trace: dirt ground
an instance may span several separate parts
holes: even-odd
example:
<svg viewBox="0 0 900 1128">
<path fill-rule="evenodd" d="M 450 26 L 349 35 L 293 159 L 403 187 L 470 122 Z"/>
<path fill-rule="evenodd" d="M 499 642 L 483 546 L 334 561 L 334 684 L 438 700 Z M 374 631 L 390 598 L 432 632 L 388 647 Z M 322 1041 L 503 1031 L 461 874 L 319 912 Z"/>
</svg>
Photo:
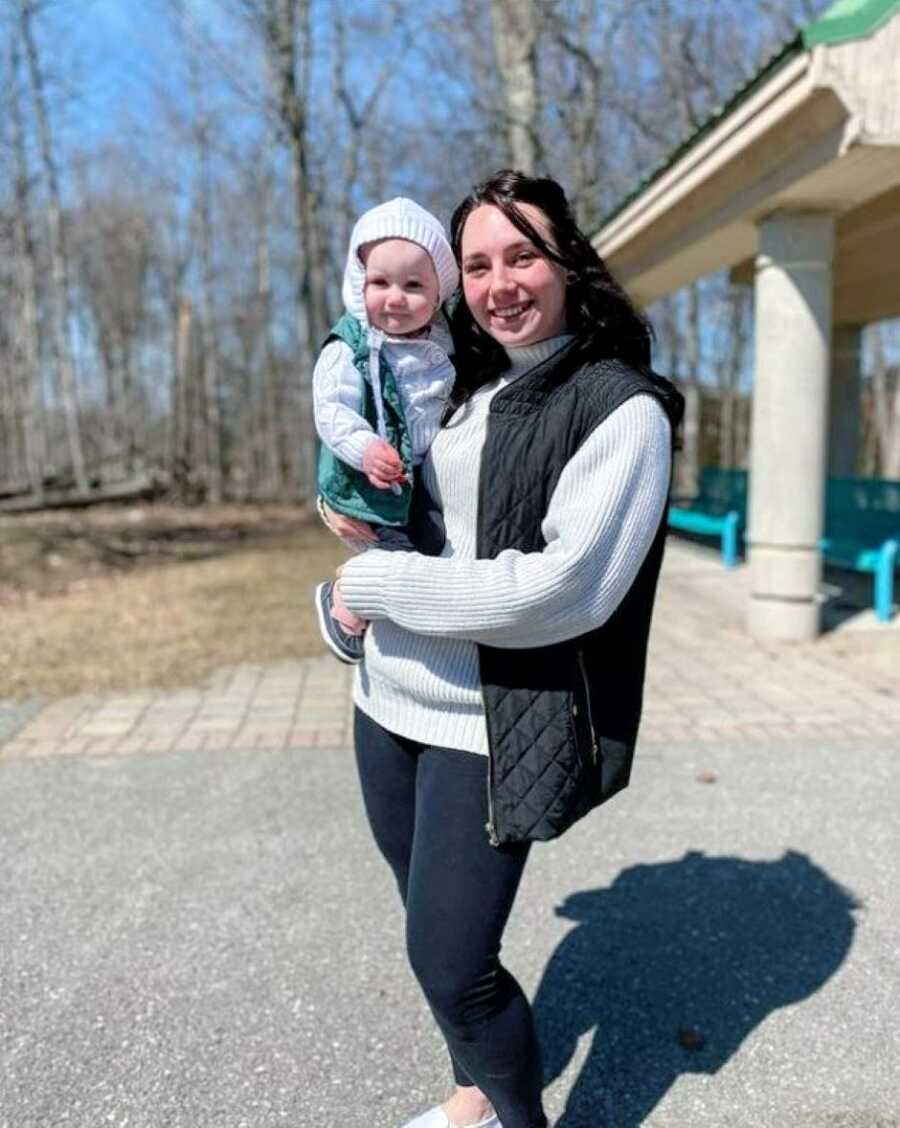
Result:
<svg viewBox="0 0 900 1128">
<path fill-rule="evenodd" d="M 190 508 L 158 504 L 117 506 L 0 517 L 0 699 L 198 684 L 216 668 L 243 662 L 275 662 L 322 652 L 310 596 L 314 582 L 330 575 L 347 554 L 331 534 L 299 508 L 273 505 Z"/>
<path fill-rule="evenodd" d="M 310 600 L 314 583 L 329 576 L 348 553 L 320 522 L 296 507 L 274 505 L 198 507 L 141 504 L 0 517 L 0 700 L 145 688 L 198 685 L 217 668 L 246 662 L 263 664 L 324 653 Z M 871 577 L 829 572 L 826 632 L 816 645 L 841 657 L 851 658 L 880 676 L 896 671 L 900 625 L 854 630 L 855 617 L 871 613 Z"/>
</svg>

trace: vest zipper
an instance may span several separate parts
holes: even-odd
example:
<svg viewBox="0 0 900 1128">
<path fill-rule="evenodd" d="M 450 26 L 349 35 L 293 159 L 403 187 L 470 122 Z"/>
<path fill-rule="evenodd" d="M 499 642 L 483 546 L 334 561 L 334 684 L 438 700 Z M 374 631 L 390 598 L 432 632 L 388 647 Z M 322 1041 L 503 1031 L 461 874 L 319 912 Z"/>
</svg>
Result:
<svg viewBox="0 0 900 1128">
<path fill-rule="evenodd" d="M 487 708 L 482 684 L 481 693 L 487 734 L 488 754 L 487 786 L 488 820 L 485 826 L 491 846 L 496 847 L 500 844 L 494 821 L 493 800 L 493 760 L 491 746 L 490 730 L 487 721 Z"/>
<path fill-rule="evenodd" d="M 498 847 L 500 843 L 495 824 L 493 798 L 493 756 L 487 705 L 481 673 L 481 656 L 479 652 L 479 681 L 487 735 L 488 753 L 487 787 L 488 819 L 485 828 L 491 846 Z M 485 427 L 485 439 L 479 458 L 478 485 L 476 515 L 476 558 L 482 538 L 482 524 L 484 508 L 484 490 L 485 486 L 484 469 L 484 453 L 487 446 L 490 430 L 490 404 Z"/>
<path fill-rule="evenodd" d="M 591 740 L 591 754 L 594 767 L 597 767 L 598 757 L 598 749 L 592 714 L 589 686 L 583 650 L 579 649 L 576 653 L 578 666 L 580 673 L 584 689 L 587 712 L 587 716 Z"/>
</svg>

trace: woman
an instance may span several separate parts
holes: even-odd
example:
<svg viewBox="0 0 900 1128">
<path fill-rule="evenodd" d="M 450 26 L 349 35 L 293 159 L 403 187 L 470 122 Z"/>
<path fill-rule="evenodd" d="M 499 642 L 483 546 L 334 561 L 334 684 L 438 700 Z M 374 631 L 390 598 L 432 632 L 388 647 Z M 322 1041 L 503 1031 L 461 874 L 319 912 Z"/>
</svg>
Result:
<svg viewBox="0 0 900 1128">
<path fill-rule="evenodd" d="M 451 240 L 463 274 L 463 297 L 454 313 L 458 377 L 452 410 L 425 463 L 426 484 L 443 509 L 447 541 L 440 558 L 372 550 L 354 558 L 340 570 L 336 600 L 370 626 L 355 690 L 355 745 L 364 801 L 377 845 L 393 870 L 406 909 L 408 956 L 448 1045 L 457 1089 L 446 1102 L 413 1120 L 405 1128 L 544 1128 L 541 1063 L 530 1007 L 516 981 L 498 961 L 501 939 L 532 841 L 556 836 L 627 783 L 640 711 L 649 622 L 663 547 L 673 432 L 682 401 L 670 384 L 648 371 L 649 332 L 575 223 L 563 191 L 554 181 L 503 170 L 473 190 L 452 216 Z M 353 540 L 365 534 L 357 523 L 328 515 L 334 531 Z"/>
</svg>

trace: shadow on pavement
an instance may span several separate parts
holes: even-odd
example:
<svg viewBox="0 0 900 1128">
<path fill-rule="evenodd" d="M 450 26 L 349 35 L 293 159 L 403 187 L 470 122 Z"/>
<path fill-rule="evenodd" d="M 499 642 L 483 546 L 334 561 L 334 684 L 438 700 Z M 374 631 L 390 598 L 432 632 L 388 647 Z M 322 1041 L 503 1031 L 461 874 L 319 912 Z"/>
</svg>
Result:
<svg viewBox="0 0 900 1128">
<path fill-rule="evenodd" d="M 567 1067 L 580 1037 L 593 1031 L 592 1045 L 556 1128 L 638 1128 L 682 1073 L 715 1073 L 739 1048 L 745 1037 L 773 1011 L 813 994 L 831 977 L 847 955 L 854 935 L 856 899 L 804 855 L 791 851 L 772 863 L 688 853 L 680 861 L 629 867 L 608 888 L 571 894 L 556 912 L 580 924 L 566 936 L 548 962 L 534 1004 L 548 1084 Z"/>
</svg>

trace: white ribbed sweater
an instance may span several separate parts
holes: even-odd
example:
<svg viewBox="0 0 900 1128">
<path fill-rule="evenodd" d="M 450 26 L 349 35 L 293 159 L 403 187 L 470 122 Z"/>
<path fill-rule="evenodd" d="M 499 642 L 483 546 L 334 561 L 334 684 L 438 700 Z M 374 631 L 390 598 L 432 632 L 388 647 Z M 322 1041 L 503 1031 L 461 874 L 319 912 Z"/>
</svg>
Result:
<svg viewBox="0 0 900 1128">
<path fill-rule="evenodd" d="M 487 742 L 476 642 L 512 649 L 546 645 L 583 634 L 606 621 L 629 589 L 654 537 L 667 498 L 671 452 L 670 426 L 662 408 L 652 395 L 634 395 L 602 422 L 561 472 L 541 528 L 547 546 L 537 554 L 506 550 L 491 560 L 476 560 L 476 519 L 480 453 L 485 439 L 489 403 L 496 393 L 557 350 L 568 338 L 508 350 L 512 369 L 478 391 L 437 435 L 423 466 L 428 486 L 443 512 L 448 540 L 440 558 L 373 549 L 354 557 L 344 567 L 340 585 L 345 602 L 357 614 L 372 621 L 366 636 L 365 661 L 357 670 L 353 698 L 360 709 L 390 731 L 426 743 L 487 754 Z"/>
</svg>

